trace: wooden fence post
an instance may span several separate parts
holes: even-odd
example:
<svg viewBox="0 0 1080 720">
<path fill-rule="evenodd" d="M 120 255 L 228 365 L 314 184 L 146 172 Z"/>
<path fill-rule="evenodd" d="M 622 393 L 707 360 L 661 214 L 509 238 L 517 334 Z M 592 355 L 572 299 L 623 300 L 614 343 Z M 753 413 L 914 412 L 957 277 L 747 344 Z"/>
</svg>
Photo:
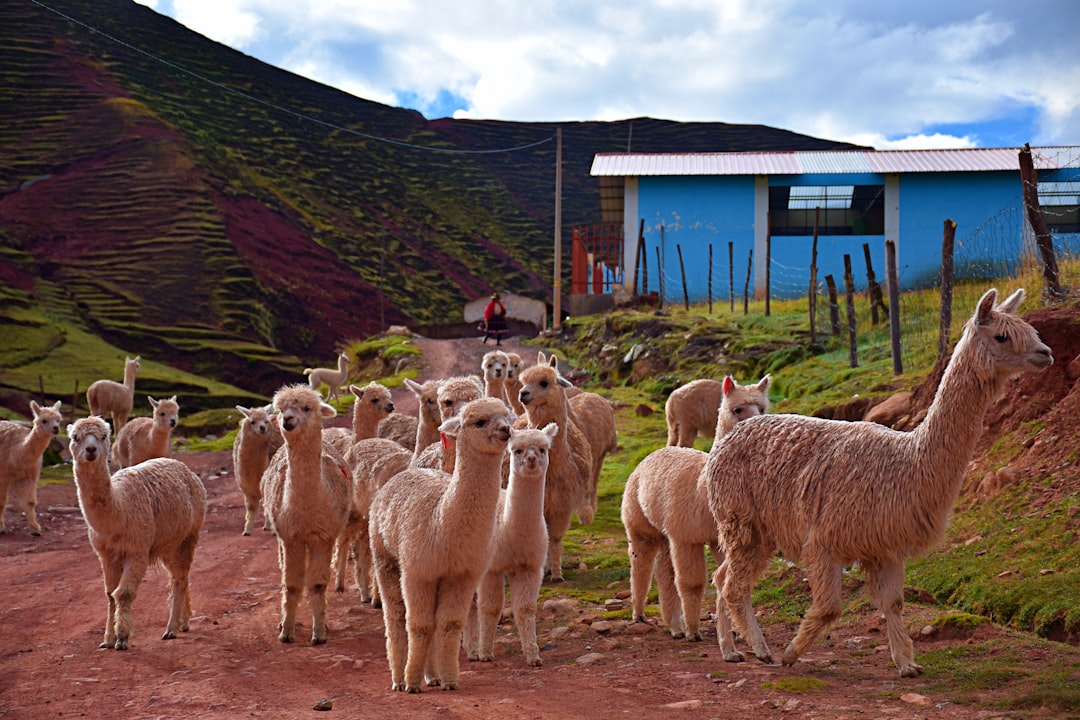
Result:
<svg viewBox="0 0 1080 720">
<path fill-rule="evenodd" d="M 837 290 L 833 276 L 830 274 L 826 274 L 825 279 L 828 290 L 828 294 L 830 307 L 830 321 L 831 331 L 833 336 L 839 336 L 841 332 L 839 317 L 839 311 Z"/>
<path fill-rule="evenodd" d="M 767 231 L 765 241 L 765 271 L 764 275 L 765 289 L 765 314 L 767 318 L 771 313 L 771 213 L 767 213 Z"/>
<path fill-rule="evenodd" d="M 854 294 L 855 290 L 852 271 L 851 258 L 849 254 L 844 254 L 844 260 L 845 274 L 844 278 L 845 284 L 848 322 L 849 340 L 849 363 L 852 368 L 858 367 L 857 352 L 857 341 Z"/>
<path fill-rule="evenodd" d="M 899 312 L 899 296 L 897 263 L 895 241 L 886 239 L 886 254 L 887 284 L 889 295 L 889 302 L 893 312 L 889 313 L 893 370 L 895 376 L 903 373 L 900 323 Z"/>
<path fill-rule="evenodd" d="M 876 326 L 879 321 L 878 309 L 883 312 L 885 318 L 889 318 L 889 311 L 884 302 L 882 290 L 876 278 L 872 265 L 869 244 L 864 242 L 863 247 L 867 271 L 868 285 L 868 289 L 871 301 L 871 312 L 872 324 Z"/>
<path fill-rule="evenodd" d="M 683 256 L 681 250 L 681 244 L 677 243 L 676 245 L 679 262 L 684 300 L 684 307 L 687 312 L 689 311 L 689 305 L 687 285 L 684 265 Z"/>
<path fill-rule="evenodd" d="M 954 274 L 953 262 L 955 233 L 957 225 L 953 220 L 947 218 L 944 222 L 942 253 L 941 282 L 941 304 L 938 349 L 938 359 L 944 358 L 948 351 L 951 329 L 951 316 Z"/>
<path fill-rule="evenodd" d="M 1036 243 L 1043 261 L 1043 271 L 1047 295 L 1053 300 L 1062 300 L 1066 295 L 1060 284 L 1059 271 L 1053 246 L 1053 239 L 1045 220 L 1038 196 L 1038 182 L 1030 147 L 1027 142 L 1019 154 L 1019 161 L 1023 192 L 1024 203 L 1028 219 L 1036 238 Z"/>
<path fill-rule="evenodd" d="M 657 246 L 656 250 L 658 275 L 658 290 L 659 294 L 658 305 L 658 309 L 662 309 L 664 302 L 664 293 L 665 287 L 664 278 L 661 265 L 660 246 Z"/>
<path fill-rule="evenodd" d="M 734 313 L 735 302 L 733 274 L 733 242 L 729 241 L 728 243 L 729 257 L 729 288 L 730 312 Z"/>
<path fill-rule="evenodd" d="M 816 324 L 816 299 L 817 271 L 817 251 L 819 228 L 820 206 L 815 208 L 815 218 L 812 245 L 812 254 L 810 268 L 810 275 L 808 295 L 810 334 L 810 343 L 817 343 Z"/>
<path fill-rule="evenodd" d="M 709 259 L 708 264 L 708 288 L 707 292 L 708 296 L 708 313 L 710 316 L 713 312 L 713 287 L 712 278 L 713 256 L 713 244 L 709 242 L 708 249 L 708 255 Z"/>
<path fill-rule="evenodd" d="M 637 243 L 635 250 L 635 263 L 632 284 L 630 288 L 631 294 L 636 295 L 638 291 L 639 268 L 644 262 L 643 253 L 644 255 L 644 239 L 643 235 L 644 223 L 644 217 L 639 220 L 639 229 Z M 642 294 L 646 294 L 646 290 L 643 287 Z M 647 288 L 647 279 L 643 281 Z"/>
<path fill-rule="evenodd" d="M 752 247 L 749 252 L 748 261 L 748 266 L 746 280 L 744 288 L 744 315 L 748 314 L 748 300 L 749 286 L 752 275 L 753 249 Z"/>
</svg>

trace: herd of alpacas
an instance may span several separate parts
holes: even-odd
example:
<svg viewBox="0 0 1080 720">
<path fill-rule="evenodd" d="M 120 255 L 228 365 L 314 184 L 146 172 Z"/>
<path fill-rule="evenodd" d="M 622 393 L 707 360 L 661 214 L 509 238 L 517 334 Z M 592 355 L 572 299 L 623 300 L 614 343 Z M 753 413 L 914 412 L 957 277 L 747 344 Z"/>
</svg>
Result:
<svg viewBox="0 0 1080 720">
<path fill-rule="evenodd" d="M 382 608 L 392 689 L 414 693 L 426 686 L 458 688 L 460 652 L 470 660 L 491 661 L 506 590 L 526 665 L 542 665 L 536 634 L 537 601 L 543 579 L 562 580 L 562 540 L 575 514 L 581 524 L 593 521 L 601 464 L 618 443 L 613 406 L 601 396 L 572 387 L 543 352 L 530 367 L 518 355 L 497 350 L 484 355 L 479 374 L 405 384 L 419 402 L 416 416 L 396 413 L 388 389 L 377 383 L 346 386 L 354 398 L 351 428 L 323 427 L 337 412 L 326 402 L 347 385 L 348 358 L 341 354 L 338 369 L 307 369 L 308 382 L 281 387 L 267 407 L 237 407 L 242 417 L 233 448 L 234 473 L 245 502 L 243 535 L 251 535 L 260 509 L 265 529 L 276 535 L 281 576 L 280 641 L 294 642 L 297 606 L 306 593 L 312 615 L 312 644 L 327 642 L 327 589 L 345 590 L 349 561 L 360 598 Z M 665 407 L 669 442 L 644 458 L 627 478 L 620 511 L 630 548 L 632 620 L 644 623 L 647 595 L 655 574 L 662 621 L 673 637 L 701 640 L 700 614 L 707 578 L 706 546 L 715 560 L 717 636 L 724 661 L 741 662 L 736 633 L 762 662 L 774 662 L 751 605 L 751 589 L 777 551 L 806 569 L 812 603 L 780 660 L 791 666 L 841 613 L 841 572 L 856 563 L 866 571 L 870 593 L 885 618 L 891 656 L 902 677 L 921 673 L 901 617 L 905 561 L 941 540 L 988 407 L 1010 377 L 1051 365 L 1051 351 L 1016 311 L 1025 294 L 1020 289 L 998 304 L 993 288 L 983 295 L 957 344 L 923 423 L 908 433 L 869 422 L 847 422 L 768 412 L 769 375 L 754 384 L 701 379 L 672 392 Z M 169 617 L 163 639 L 187 630 L 191 612 L 189 576 L 208 501 L 202 482 L 183 462 L 170 457 L 170 437 L 179 414 L 176 398 L 149 401 L 154 414 L 130 419 L 139 357 L 127 359 L 123 384 L 102 379 L 86 391 L 92 415 L 66 426 L 79 504 L 103 572 L 108 603 L 103 648 L 127 649 L 132 633 L 131 603 L 150 564 L 160 562 L 170 576 Z M 60 402 L 44 407 L 32 401 L 33 427 L 0 421 L 0 533 L 7 499 L 24 512 L 32 534 L 41 534 L 34 509 L 43 451 L 61 427 Z M 710 452 L 693 449 L 696 435 L 714 435 Z"/>
</svg>

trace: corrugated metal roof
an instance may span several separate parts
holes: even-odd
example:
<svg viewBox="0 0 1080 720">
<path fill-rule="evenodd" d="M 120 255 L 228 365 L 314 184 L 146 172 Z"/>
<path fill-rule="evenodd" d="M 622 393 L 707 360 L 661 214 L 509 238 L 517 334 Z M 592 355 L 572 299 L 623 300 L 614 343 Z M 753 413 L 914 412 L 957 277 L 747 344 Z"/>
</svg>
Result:
<svg viewBox="0 0 1080 720">
<path fill-rule="evenodd" d="M 791 152 L 699 153 L 602 153 L 595 155 L 591 171 L 592 176 L 658 176 L 820 174 L 1009 171 L 1018 170 L 1018 156 L 1020 148 L 981 148 L 976 149 L 920 150 L 870 150 Z M 1032 148 L 1036 170 L 1050 170 L 1065 167 L 1067 163 L 1075 164 L 1080 148 L 1076 146 Z"/>
</svg>

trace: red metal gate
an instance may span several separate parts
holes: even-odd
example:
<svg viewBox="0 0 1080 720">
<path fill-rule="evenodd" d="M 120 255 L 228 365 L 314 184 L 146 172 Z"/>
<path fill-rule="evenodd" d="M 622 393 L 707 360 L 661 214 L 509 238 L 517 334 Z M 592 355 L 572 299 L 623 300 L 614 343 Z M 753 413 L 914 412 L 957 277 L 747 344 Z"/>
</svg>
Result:
<svg viewBox="0 0 1080 720">
<path fill-rule="evenodd" d="M 577 295 L 594 294 L 610 294 L 614 283 L 624 283 L 624 239 L 623 224 L 599 224 L 572 226 L 572 265 L 571 294 Z"/>
</svg>

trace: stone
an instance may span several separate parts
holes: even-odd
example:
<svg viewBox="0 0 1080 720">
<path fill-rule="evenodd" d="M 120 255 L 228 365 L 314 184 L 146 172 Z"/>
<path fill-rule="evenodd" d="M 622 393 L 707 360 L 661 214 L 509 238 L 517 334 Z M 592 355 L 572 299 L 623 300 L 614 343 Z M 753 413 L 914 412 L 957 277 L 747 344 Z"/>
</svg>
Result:
<svg viewBox="0 0 1080 720">
<path fill-rule="evenodd" d="M 889 427 L 893 427 L 903 418 L 909 415 L 911 411 L 912 392 L 903 390 L 892 395 L 868 410 L 863 419 L 867 421 L 874 422 Z"/>
</svg>

